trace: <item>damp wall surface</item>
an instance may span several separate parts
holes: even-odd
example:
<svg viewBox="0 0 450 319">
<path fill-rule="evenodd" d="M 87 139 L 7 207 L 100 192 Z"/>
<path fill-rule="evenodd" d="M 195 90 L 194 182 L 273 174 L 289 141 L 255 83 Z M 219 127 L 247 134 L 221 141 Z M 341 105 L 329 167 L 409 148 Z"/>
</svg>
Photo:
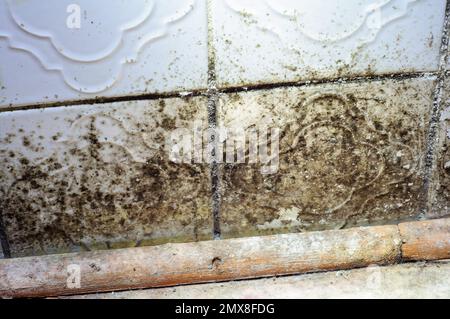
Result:
<svg viewBox="0 0 450 319">
<path fill-rule="evenodd" d="M 396 223 L 401 221 L 441 217 L 450 215 L 450 125 L 450 68 L 447 57 L 449 5 L 443 0 L 351 0 L 347 1 L 199 0 L 139 0 L 126 4 L 122 1 L 54 0 L 0 0 L 0 226 L 1 256 L 12 257 L 192 241 Z M 265 161 L 252 161 L 251 133 L 264 128 L 273 128 L 267 148 L 275 151 L 270 172 Z M 193 152 L 181 161 L 173 157 L 174 145 Z M 225 146 L 230 145 L 237 154 L 230 157 Z M 174 132 L 185 139 L 173 142 Z"/>
</svg>

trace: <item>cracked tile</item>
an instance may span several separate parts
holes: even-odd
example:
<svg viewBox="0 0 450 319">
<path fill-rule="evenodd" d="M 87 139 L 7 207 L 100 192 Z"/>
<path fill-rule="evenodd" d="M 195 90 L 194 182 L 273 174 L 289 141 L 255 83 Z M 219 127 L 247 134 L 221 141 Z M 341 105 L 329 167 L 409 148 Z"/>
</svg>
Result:
<svg viewBox="0 0 450 319">
<path fill-rule="evenodd" d="M 218 86 L 224 87 L 293 81 L 381 74 L 424 71 L 436 71 L 438 67 L 442 28 L 444 20 L 445 0 L 353 0 L 345 1 L 311 0 L 307 1 L 267 0 L 262 1 L 246 0 L 216 0 L 210 2 L 216 61 L 216 73 Z"/>
<path fill-rule="evenodd" d="M 221 205 L 222 235 L 226 237 L 341 228 L 350 226 L 384 224 L 418 217 L 424 202 L 424 160 L 435 77 L 406 80 L 391 80 L 356 83 L 329 84 L 282 88 L 225 94 L 220 97 L 219 124 L 228 133 L 222 135 L 225 153 L 221 170 Z M 255 158 L 250 145 L 267 145 L 268 156 Z M 237 163 L 238 155 L 226 159 L 228 147 L 237 150 L 236 154 L 243 154 L 244 163 Z M 259 136 L 267 136 L 254 143 L 252 132 L 269 132 Z M 247 140 L 246 145 L 242 148 L 242 131 Z M 277 140 L 279 152 L 276 158 Z"/>
<path fill-rule="evenodd" d="M 132 3 L 114 0 L 79 0 L 75 2 L 71 0 L 14 1 L 0 0 L 0 107 L 17 107 L 23 105 L 143 94 L 204 89 L 207 85 L 207 26 L 206 5 L 204 0 L 137 0 Z"/>
<path fill-rule="evenodd" d="M 137 101 L 40 109 L 36 110 L 5 112 L 0 114 L 0 209 L 13 256 L 18 256 L 163 243 L 174 241 L 193 241 L 211 238 L 212 226 L 210 215 L 210 176 L 208 164 L 179 163 L 172 160 L 169 155 L 171 133 L 178 128 L 190 129 L 195 122 L 207 127 L 206 97 L 187 97 L 145 101 Z"/>
</svg>

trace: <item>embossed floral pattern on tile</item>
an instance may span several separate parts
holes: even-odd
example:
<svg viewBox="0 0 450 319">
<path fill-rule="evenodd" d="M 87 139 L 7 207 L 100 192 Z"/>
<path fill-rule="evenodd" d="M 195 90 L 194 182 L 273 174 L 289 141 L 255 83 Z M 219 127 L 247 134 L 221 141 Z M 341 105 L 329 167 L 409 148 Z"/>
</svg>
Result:
<svg viewBox="0 0 450 319">
<path fill-rule="evenodd" d="M 207 164 L 175 163 L 169 159 L 165 144 L 170 133 L 179 126 L 189 128 L 200 120 L 207 127 L 206 98 L 194 97 L 146 101 L 124 102 L 92 106 L 77 106 L 13 112 L 0 114 L 0 168 L 0 209 L 13 256 L 139 245 L 177 241 L 191 241 L 210 238 L 211 229 L 209 168 Z"/>
<path fill-rule="evenodd" d="M 367 83 L 332 84 L 274 89 L 224 95 L 220 104 L 220 125 L 227 127 L 240 127 L 244 129 L 262 124 L 280 128 L 278 172 L 262 175 L 259 164 L 234 164 L 226 163 L 221 165 L 222 184 L 222 197 L 221 206 L 222 230 L 225 237 L 278 232 L 315 230 L 359 225 L 385 223 L 416 217 L 420 212 L 424 199 L 424 189 L 423 178 L 427 136 L 435 79 L 417 79 L 401 81 L 378 81 Z"/>
<path fill-rule="evenodd" d="M 0 44 L 4 82 L 4 88 L 0 93 L 0 105 L 17 105 L 31 103 L 41 103 L 74 99 L 161 92 L 181 91 L 206 88 L 207 68 L 207 32 L 205 3 L 201 0 L 166 1 L 154 0 L 136 0 L 131 3 L 117 0 L 79 1 L 75 2 L 68 0 L 17 1 L 0 0 Z M 24 91 L 19 81 L 30 81 L 29 75 L 34 82 Z M 13 78 L 5 75 L 12 73 L 17 75 Z"/>
<path fill-rule="evenodd" d="M 436 71 L 438 67 L 440 42 L 446 1 L 438 0 L 317 0 L 294 1 L 284 0 L 220 0 L 211 2 L 217 77 L 219 86 L 235 86 L 341 77 L 350 76 L 425 71 Z"/>
</svg>

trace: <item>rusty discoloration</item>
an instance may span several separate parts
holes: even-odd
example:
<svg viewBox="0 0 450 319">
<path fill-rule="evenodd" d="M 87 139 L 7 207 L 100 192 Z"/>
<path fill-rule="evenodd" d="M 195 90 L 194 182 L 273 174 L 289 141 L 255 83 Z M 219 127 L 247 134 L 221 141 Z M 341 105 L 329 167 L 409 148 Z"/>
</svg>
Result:
<svg viewBox="0 0 450 319">
<path fill-rule="evenodd" d="M 279 168 L 275 174 L 261 175 L 261 164 L 222 164 L 222 234 L 226 237 L 260 234 L 340 228 L 357 225 L 388 223 L 413 218 L 418 215 L 425 196 L 423 175 L 424 161 L 434 78 L 398 81 L 389 80 L 360 83 L 320 85 L 300 88 L 282 88 L 269 91 L 257 91 L 224 95 L 221 101 L 219 120 L 221 126 L 246 129 L 263 124 L 280 128 L 280 145 Z"/>
<path fill-rule="evenodd" d="M 0 209 L 13 256 L 18 256 L 82 250 L 136 246 L 173 241 L 190 241 L 210 238 L 211 223 L 210 212 L 210 185 L 209 168 L 207 164 L 181 164 L 170 161 L 165 142 L 168 135 L 177 127 L 190 128 L 196 120 L 207 124 L 206 103 L 203 97 L 177 98 L 162 100 L 124 102 L 87 107 L 81 106 L 8 113 L 1 114 L 0 186 L 1 198 Z"/>
</svg>

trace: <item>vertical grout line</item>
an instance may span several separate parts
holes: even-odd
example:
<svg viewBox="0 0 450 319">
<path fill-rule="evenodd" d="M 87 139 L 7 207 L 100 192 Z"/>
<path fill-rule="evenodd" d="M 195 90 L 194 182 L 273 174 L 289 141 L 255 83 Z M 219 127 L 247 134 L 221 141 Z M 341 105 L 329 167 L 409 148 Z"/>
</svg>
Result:
<svg viewBox="0 0 450 319">
<path fill-rule="evenodd" d="M 425 218 L 433 202 L 433 184 L 432 186 L 433 175 L 437 166 L 437 153 L 439 146 L 440 139 L 439 135 L 441 123 L 442 99 L 444 89 L 446 73 L 446 68 L 448 57 L 449 31 L 450 23 L 450 1 L 447 0 L 446 4 L 440 50 L 440 57 L 437 75 L 437 81 L 434 93 L 433 104 L 429 126 L 425 164 L 424 188 L 426 196 L 424 206 L 420 217 Z"/>
<path fill-rule="evenodd" d="M 11 258 L 11 254 L 9 242 L 7 236 L 4 225 L 3 221 L 3 217 L 0 209 L 0 242 L 3 252 L 3 253 L 4 258 Z"/>
<path fill-rule="evenodd" d="M 217 152 L 218 148 L 217 146 L 218 136 L 216 135 L 217 121 L 217 109 L 219 92 L 216 85 L 216 77 L 215 50 L 213 40 L 213 32 L 211 0 L 206 0 L 207 22 L 207 37 L 208 59 L 208 66 L 207 93 L 208 103 L 207 107 L 208 111 L 208 125 L 209 131 L 208 150 L 211 150 L 210 157 L 211 180 L 212 200 L 212 212 L 211 210 L 213 221 L 213 239 L 221 239 L 220 218 L 220 190 L 219 167 L 217 159 L 218 155 Z"/>
</svg>

